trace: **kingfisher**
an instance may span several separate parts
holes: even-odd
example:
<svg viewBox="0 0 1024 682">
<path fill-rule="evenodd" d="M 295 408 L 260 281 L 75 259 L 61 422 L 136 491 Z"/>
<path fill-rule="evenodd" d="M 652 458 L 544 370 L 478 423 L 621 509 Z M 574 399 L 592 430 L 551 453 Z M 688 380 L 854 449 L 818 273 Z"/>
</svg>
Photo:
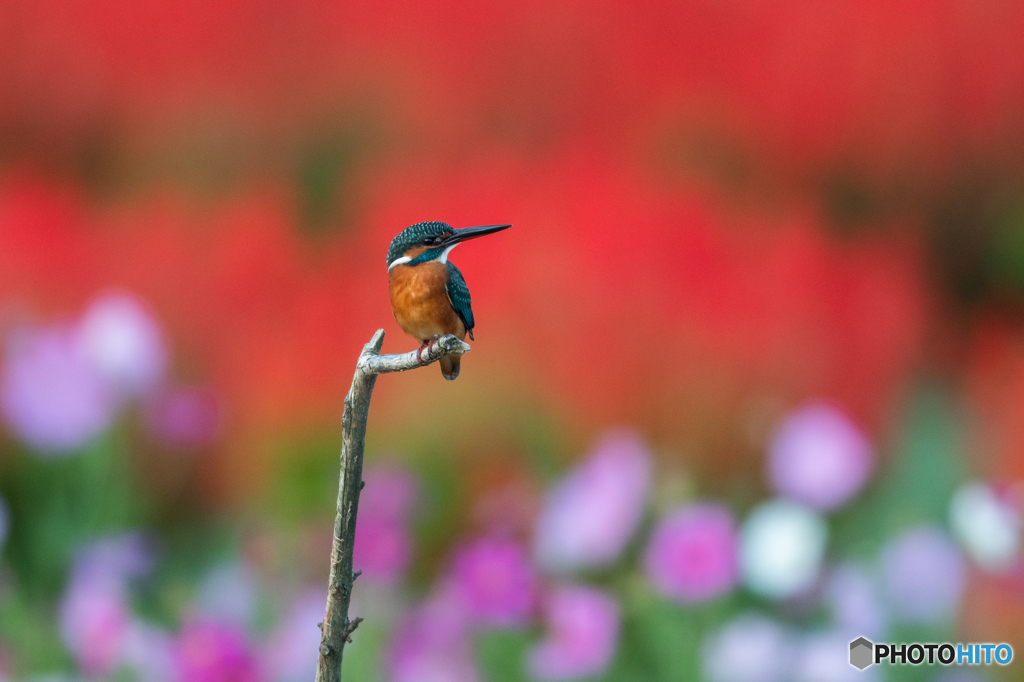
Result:
<svg viewBox="0 0 1024 682">
<path fill-rule="evenodd" d="M 387 257 L 390 295 L 393 312 L 396 321 L 403 331 L 421 342 L 419 353 L 429 349 L 438 338 L 451 333 L 463 341 L 468 333 L 472 341 L 475 324 L 470 293 L 463 276 L 456 266 L 448 260 L 449 253 L 462 242 L 507 229 L 512 225 L 490 225 L 453 229 L 447 222 L 429 221 L 412 225 L 400 232 L 391 242 Z M 461 356 L 451 355 L 440 358 L 439 363 L 445 380 L 454 380 L 459 376 Z"/>
</svg>

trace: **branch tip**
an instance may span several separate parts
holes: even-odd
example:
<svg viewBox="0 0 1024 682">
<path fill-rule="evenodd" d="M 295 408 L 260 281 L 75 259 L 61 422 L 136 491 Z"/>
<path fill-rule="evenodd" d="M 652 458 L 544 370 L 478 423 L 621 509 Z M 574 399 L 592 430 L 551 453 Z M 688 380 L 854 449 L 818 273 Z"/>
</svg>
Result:
<svg viewBox="0 0 1024 682">
<path fill-rule="evenodd" d="M 384 329 L 378 329 L 373 336 L 365 348 L 370 351 L 376 354 L 379 354 L 382 348 L 385 333 Z"/>
</svg>

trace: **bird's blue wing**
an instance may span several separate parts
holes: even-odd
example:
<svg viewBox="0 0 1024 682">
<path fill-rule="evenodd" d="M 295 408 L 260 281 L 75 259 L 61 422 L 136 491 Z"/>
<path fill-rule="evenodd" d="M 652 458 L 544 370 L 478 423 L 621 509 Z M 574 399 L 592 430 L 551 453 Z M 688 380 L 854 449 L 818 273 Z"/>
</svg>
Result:
<svg viewBox="0 0 1024 682">
<path fill-rule="evenodd" d="M 450 301 L 455 311 L 464 324 L 470 338 L 474 339 L 472 331 L 475 325 L 471 302 L 470 292 L 461 273 L 453 263 L 447 262 L 448 271 L 447 292 Z"/>
</svg>

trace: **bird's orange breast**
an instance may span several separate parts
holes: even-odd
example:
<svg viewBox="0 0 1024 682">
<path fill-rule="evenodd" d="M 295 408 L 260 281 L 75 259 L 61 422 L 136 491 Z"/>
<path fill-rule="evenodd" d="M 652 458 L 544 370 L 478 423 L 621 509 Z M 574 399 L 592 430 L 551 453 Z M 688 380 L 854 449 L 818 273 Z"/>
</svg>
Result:
<svg viewBox="0 0 1024 682">
<path fill-rule="evenodd" d="M 452 306 L 447 293 L 447 265 L 437 262 L 429 262 L 415 266 L 397 265 L 389 271 L 389 288 L 394 317 L 403 331 L 420 341 L 427 341 L 438 335 L 454 334 L 460 339 L 465 339 L 466 328 Z"/>
</svg>

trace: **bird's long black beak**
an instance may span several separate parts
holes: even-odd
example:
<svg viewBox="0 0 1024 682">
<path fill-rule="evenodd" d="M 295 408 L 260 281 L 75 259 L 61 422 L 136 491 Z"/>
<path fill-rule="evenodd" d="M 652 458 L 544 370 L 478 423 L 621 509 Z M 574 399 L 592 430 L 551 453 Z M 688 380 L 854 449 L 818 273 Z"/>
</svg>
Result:
<svg viewBox="0 0 1024 682">
<path fill-rule="evenodd" d="M 454 230 L 454 235 L 449 238 L 445 243 L 452 244 L 458 243 L 501 231 L 510 228 L 511 224 L 503 225 L 490 225 L 462 228 Z"/>
</svg>

